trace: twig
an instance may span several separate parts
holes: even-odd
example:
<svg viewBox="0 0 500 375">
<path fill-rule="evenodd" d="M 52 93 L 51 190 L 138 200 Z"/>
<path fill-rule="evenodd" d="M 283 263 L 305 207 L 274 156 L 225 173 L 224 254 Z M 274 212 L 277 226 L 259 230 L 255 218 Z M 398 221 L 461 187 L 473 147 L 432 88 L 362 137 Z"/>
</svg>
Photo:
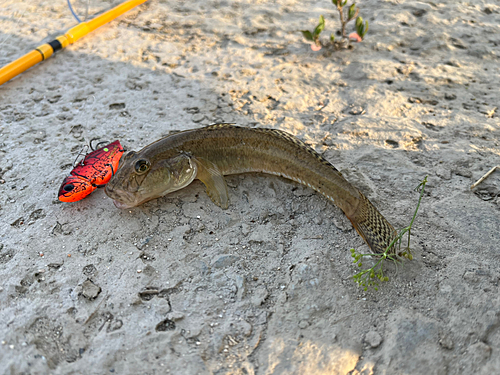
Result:
<svg viewBox="0 0 500 375">
<path fill-rule="evenodd" d="M 348 22 L 344 22 L 343 6 L 342 6 L 340 2 L 338 2 L 337 5 L 337 9 L 339 13 L 340 17 L 341 25 L 341 32 L 342 38 L 346 38 L 345 31 L 346 23 Z"/>
<path fill-rule="evenodd" d="M 484 175 L 476 182 L 472 185 L 471 185 L 470 189 L 472 190 L 473 189 L 481 183 L 490 175 L 494 172 L 497 168 L 500 169 L 500 165 L 494 167 L 490 170 Z"/>
</svg>

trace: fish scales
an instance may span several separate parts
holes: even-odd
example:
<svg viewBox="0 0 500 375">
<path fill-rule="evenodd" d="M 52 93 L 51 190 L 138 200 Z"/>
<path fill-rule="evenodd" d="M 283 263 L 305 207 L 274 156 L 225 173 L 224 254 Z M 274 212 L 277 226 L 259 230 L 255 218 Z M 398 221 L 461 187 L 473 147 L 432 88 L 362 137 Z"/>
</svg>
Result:
<svg viewBox="0 0 500 375">
<path fill-rule="evenodd" d="M 187 186 L 194 178 L 199 178 L 207 187 L 207 192 L 213 201 L 224 208 L 228 206 L 227 187 L 222 176 L 251 172 L 261 172 L 285 177 L 309 187 L 320 193 L 342 209 L 360 235 L 375 253 L 382 253 L 395 236 L 395 230 L 362 193 L 345 179 L 337 169 L 313 149 L 292 135 L 280 130 L 259 128 L 247 128 L 226 124 L 217 124 L 205 128 L 182 131 L 161 139 L 147 146 L 138 152 L 125 155 L 116 174 L 107 185 L 106 193 L 114 199 L 118 207 L 131 207 Z M 147 164 L 144 172 L 138 170 L 138 165 Z M 183 168 L 184 173 L 178 172 Z"/>
<path fill-rule="evenodd" d="M 224 175 L 252 172 L 260 172 L 276 174 L 299 182 L 306 185 L 310 184 L 313 189 L 318 190 L 325 185 L 322 195 L 327 193 L 326 187 L 334 181 L 336 192 L 346 195 L 344 199 L 360 198 L 357 190 L 343 178 L 337 169 L 309 146 L 286 132 L 272 129 L 248 128 L 220 124 L 208 127 L 176 133 L 154 143 L 142 150 L 141 154 L 152 161 L 170 158 L 176 155 L 180 151 L 206 158 L 216 163 Z M 329 198 L 335 200 L 336 195 L 334 191 Z M 340 192 L 340 188 L 345 191 Z"/>
</svg>

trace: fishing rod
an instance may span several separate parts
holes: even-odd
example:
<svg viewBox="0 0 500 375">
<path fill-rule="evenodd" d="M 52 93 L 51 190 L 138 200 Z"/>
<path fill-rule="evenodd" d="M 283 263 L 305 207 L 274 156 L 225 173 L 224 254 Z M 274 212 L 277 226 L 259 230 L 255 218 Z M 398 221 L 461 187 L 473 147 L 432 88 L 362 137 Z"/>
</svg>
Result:
<svg viewBox="0 0 500 375">
<path fill-rule="evenodd" d="M 114 8 L 88 21 L 80 23 L 67 31 L 64 35 L 60 35 L 50 42 L 42 45 L 0 69 L 0 85 L 1 85 L 33 66 L 53 55 L 56 52 L 75 42 L 94 30 L 111 21 L 135 7 L 147 1 L 148 0 L 128 0 Z"/>
</svg>

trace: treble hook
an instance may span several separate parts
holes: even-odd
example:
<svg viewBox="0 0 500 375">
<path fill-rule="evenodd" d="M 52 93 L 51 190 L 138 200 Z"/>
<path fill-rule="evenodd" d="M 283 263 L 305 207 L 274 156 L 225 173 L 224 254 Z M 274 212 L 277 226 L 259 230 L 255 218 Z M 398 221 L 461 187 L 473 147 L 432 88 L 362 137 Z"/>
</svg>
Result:
<svg viewBox="0 0 500 375">
<path fill-rule="evenodd" d="M 93 150 L 91 151 L 96 151 L 99 147 L 101 144 L 105 144 L 109 142 L 104 141 L 98 142 L 95 147 L 93 145 L 92 147 L 92 142 L 99 139 L 97 136 L 96 138 L 92 138 L 89 143 L 90 147 Z"/>
<path fill-rule="evenodd" d="M 89 146 L 85 145 L 79 153 L 75 159 L 75 161 L 73 163 L 73 168 L 74 168 L 80 163 L 77 163 L 78 158 L 83 155 L 84 157 L 87 153 L 87 150 Z M 84 159 L 82 159 L 81 164 L 83 167 L 83 163 Z"/>
</svg>

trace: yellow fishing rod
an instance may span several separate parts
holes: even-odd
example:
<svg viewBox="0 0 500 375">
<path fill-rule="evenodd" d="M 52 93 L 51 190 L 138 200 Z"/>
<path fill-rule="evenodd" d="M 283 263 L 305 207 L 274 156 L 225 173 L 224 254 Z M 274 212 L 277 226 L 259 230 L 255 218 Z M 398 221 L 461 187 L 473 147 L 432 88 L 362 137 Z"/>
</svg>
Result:
<svg viewBox="0 0 500 375">
<path fill-rule="evenodd" d="M 148 0 L 129 0 L 114 8 L 86 22 L 82 22 L 70 29 L 63 35 L 59 36 L 51 42 L 42 45 L 32 51 L 0 69 L 0 86 L 4 83 L 33 66 L 46 59 L 59 50 L 64 48 L 82 38 L 82 37 L 114 19 L 133 8 L 147 1 Z"/>
</svg>

